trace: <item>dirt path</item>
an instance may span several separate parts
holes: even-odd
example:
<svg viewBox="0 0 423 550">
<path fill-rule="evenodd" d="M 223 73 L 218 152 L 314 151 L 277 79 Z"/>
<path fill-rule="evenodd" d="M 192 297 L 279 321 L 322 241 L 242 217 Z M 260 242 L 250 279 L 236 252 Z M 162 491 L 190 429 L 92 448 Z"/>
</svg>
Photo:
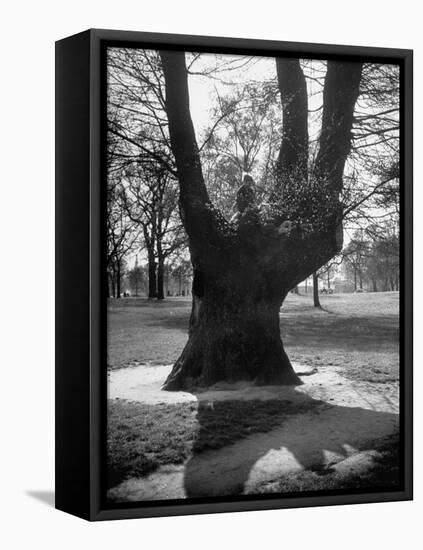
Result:
<svg viewBox="0 0 423 550">
<path fill-rule="evenodd" d="M 221 385 L 204 392 L 193 394 L 185 392 L 165 392 L 160 389 L 171 366 L 140 366 L 112 371 L 109 375 L 109 397 L 138 401 L 149 404 L 200 401 L 212 404 L 215 400 L 276 399 L 303 402 L 317 399 L 323 403 L 310 412 L 289 417 L 281 426 L 271 432 L 256 434 L 220 449 L 193 455 L 184 465 L 162 468 L 147 477 L 127 480 L 109 491 L 109 498 L 118 501 L 133 501 L 253 493 L 257 487 L 270 484 L 284 475 L 307 470 L 320 470 L 330 468 L 344 474 L 358 472 L 369 467 L 382 440 L 398 431 L 398 385 L 394 383 L 375 383 L 351 381 L 342 376 L 332 367 L 319 368 L 317 372 L 298 365 L 294 366 L 305 384 L 296 388 L 279 386 L 254 387 L 249 384 Z"/>
</svg>

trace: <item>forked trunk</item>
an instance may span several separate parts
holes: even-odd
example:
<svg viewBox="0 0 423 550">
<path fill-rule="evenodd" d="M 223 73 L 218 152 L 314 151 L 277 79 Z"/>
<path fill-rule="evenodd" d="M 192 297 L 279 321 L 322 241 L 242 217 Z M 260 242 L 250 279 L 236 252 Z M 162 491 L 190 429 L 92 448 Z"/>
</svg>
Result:
<svg viewBox="0 0 423 550">
<path fill-rule="evenodd" d="M 276 216 L 263 217 L 256 201 L 252 176 L 245 176 L 237 195 L 237 213 L 235 221 L 228 222 L 211 202 L 203 176 L 200 156 L 190 112 L 187 72 L 184 52 L 161 51 L 160 56 L 166 84 L 166 109 L 169 125 L 169 134 L 179 181 L 181 218 L 189 239 L 191 258 L 194 270 L 193 301 L 189 340 L 164 385 L 167 390 L 191 389 L 224 381 L 228 382 L 246 380 L 261 384 L 300 384 L 284 350 L 280 336 L 279 311 L 286 294 L 296 285 L 331 259 L 342 248 L 342 205 L 339 200 L 345 162 L 350 150 L 353 113 L 361 76 L 361 63 L 329 61 L 323 93 L 322 125 L 318 152 L 310 180 L 308 166 L 308 114 L 306 81 L 298 59 L 276 59 L 276 65 L 283 115 L 283 133 L 277 169 L 278 183 L 270 198 L 276 207 Z M 312 180 L 323 192 L 314 198 L 321 206 L 322 215 L 311 224 L 309 214 L 294 214 L 295 222 L 283 215 L 284 188 L 288 190 L 294 181 L 304 190 Z"/>
</svg>

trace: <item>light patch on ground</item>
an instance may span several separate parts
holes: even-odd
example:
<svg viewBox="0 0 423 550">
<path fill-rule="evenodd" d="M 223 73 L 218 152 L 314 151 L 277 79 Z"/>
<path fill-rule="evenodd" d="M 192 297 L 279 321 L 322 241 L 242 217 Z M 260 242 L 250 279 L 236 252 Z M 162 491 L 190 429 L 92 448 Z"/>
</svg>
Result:
<svg viewBox="0 0 423 550">
<path fill-rule="evenodd" d="M 398 432 L 398 384 L 357 381 L 345 378 L 333 367 L 320 367 L 318 371 L 294 364 L 304 383 L 299 387 L 273 386 L 259 387 L 245 383 L 219 385 L 197 393 L 161 391 L 161 387 L 170 370 L 171 366 L 138 366 L 109 372 L 108 391 L 110 399 L 120 398 L 150 404 L 166 403 L 171 404 L 195 401 L 212 403 L 217 400 L 278 399 L 301 403 L 310 399 L 324 402 L 316 410 L 291 416 L 279 427 L 269 432 L 255 434 L 220 449 L 195 454 L 182 466 L 166 466 L 143 478 L 126 480 L 109 491 L 108 496 L 113 501 L 136 501 L 191 497 L 232 495 L 246 493 L 254 493 L 256 488 L 269 484 L 284 475 L 307 470 L 337 469 L 340 473 L 360 471 L 372 462 L 380 442 Z"/>
<path fill-rule="evenodd" d="M 321 367 L 317 370 L 293 363 L 294 368 L 301 378 L 304 385 L 296 387 L 294 392 L 292 387 L 282 386 L 256 386 L 249 382 L 240 382 L 233 384 L 217 384 L 206 390 L 194 394 L 187 392 L 168 392 L 161 389 L 172 367 L 171 365 L 159 366 L 149 366 L 141 365 L 109 371 L 108 376 L 108 399 L 119 398 L 153 405 L 161 403 L 172 404 L 195 401 L 233 400 L 272 399 L 301 400 L 302 394 L 327 402 L 333 405 L 349 405 L 377 411 L 398 412 L 399 402 L 399 395 L 398 384 L 382 384 L 356 381 L 352 382 L 343 376 L 334 367 Z"/>
</svg>

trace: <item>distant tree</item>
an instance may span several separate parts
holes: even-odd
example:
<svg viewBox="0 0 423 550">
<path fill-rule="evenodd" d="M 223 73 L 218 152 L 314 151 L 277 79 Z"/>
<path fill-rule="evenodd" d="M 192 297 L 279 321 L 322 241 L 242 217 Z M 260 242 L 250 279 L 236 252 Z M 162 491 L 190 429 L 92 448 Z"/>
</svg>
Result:
<svg viewBox="0 0 423 550">
<path fill-rule="evenodd" d="M 186 246 L 186 235 L 177 212 L 178 196 L 174 181 L 170 177 L 168 172 L 156 163 L 149 166 L 144 165 L 133 166 L 125 171 L 125 207 L 128 217 L 142 229 L 145 247 L 147 251 L 149 288 L 148 298 L 164 299 L 164 266 L 167 259 L 176 251 Z"/>
<path fill-rule="evenodd" d="M 363 285 L 367 272 L 367 268 L 370 251 L 370 242 L 363 237 L 363 231 L 357 231 L 353 238 L 343 252 L 346 271 L 352 278 L 354 285 L 354 290 L 363 290 Z"/>
<path fill-rule="evenodd" d="M 158 53 L 151 50 L 130 50 L 122 48 L 109 48 L 108 53 L 108 135 L 110 172 L 121 178 L 124 195 L 124 204 L 126 215 L 141 232 L 148 262 L 148 298 L 164 299 L 164 265 L 167 257 L 179 247 L 185 246 L 186 238 L 178 213 L 178 194 L 174 161 L 170 147 L 164 101 L 164 78 Z"/>
<path fill-rule="evenodd" d="M 106 232 L 107 240 L 107 253 L 106 258 L 108 277 L 108 295 L 119 298 L 121 294 L 121 285 L 124 274 L 125 258 L 129 253 L 139 246 L 139 230 L 125 213 L 122 198 L 122 187 L 118 179 L 113 179 L 113 183 L 109 183 L 107 193 L 107 228 Z"/>
<path fill-rule="evenodd" d="M 129 270 L 127 275 L 132 294 L 138 297 L 142 287 L 145 282 L 146 277 L 145 268 L 138 264 L 138 258 L 136 258 L 136 262 L 134 267 L 130 270 Z"/>
<path fill-rule="evenodd" d="M 319 308 L 321 308 L 320 300 L 319 295 L 319 276 L 317 272 L 312 273 L 313 285 L 313 303 L 314 307 Z"/>
<path fill-rule="evenodd" d="M 185 288 L 187 287 L 188 283 L 192 276 L 192 266 L 190 260 L 179 257 L 176 257 L 173 262 L 169 265 L 171 275 L 178 281 L 178 287 L 177 294 L 182 295 Z"/>
<path fill-rule="evenodd" d="M 388 232 L 383 236 L 379 235 L 372 243 L 369 252 L 367 263 L 367 275 L 371 283 L 373 291 L 383 290 L 384 291 L 390 290 L 392 291 L 399 290 L 399 273 L 400 269 L 399 260 L 399 240 L 398 235 L 394 232 Z"/>
<path fill-rule="evenodd" d="M 272 83 L 245 83 L 236 87 L 231 94 L 224 97 L 218 96 L 216 106 L 213 111 L 214 122 L 206 132 L 207 137 L 200 150 L 200 154 L 205 181 L 214 205 L 229 219 L 233 215 L 237 192 L 244 173 L 256 173 L 255 189 L 259 202 L 263 194 L 264 188 L 268 184 L 277 154 L 281 123 L 278 114 L 278 95 Z"/>
<path fill-rule="evenodd" d="M 342 255 L 346 274 L 353 282 L 355 290 L 362 289 L 366 286 L 375 292 L 399 289 L 399 240 L 396 222 L 389 221 L 384 223 L 371 224 L 365 229 L 356 230 L 347 247 L 343 250 Z"/>
<path fill-rule="evenodd" d="M 337 255 L 333 259 L 328 262 L 317 271 L 313 275 L 313 303 L 315 308 L 321 308 L 321 305 L 319 295 L 319 279 L 326 281 L 323 286 L 329 290 L 331 290 L 331 278 L 336 271 L 339 263 L 339 259 Z"/>
</svg>

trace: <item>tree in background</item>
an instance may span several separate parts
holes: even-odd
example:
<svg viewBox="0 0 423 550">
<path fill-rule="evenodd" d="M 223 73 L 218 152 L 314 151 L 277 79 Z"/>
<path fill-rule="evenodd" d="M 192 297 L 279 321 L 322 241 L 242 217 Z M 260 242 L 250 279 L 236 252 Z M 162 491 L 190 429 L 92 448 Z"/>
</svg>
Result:
<svg viewBox="0 0 423 550">
<path fill-rule="evenodd" d="M 192 277 L 192 267 L 191 262 L 187 259 L 180 256 L 176 256 L 169 264 L 169 273 L 177 282 L 177 286 L 176 295 L 180 296 L 188 294 L 188 287 Z"/>
<path fill-rule="evenodd" d="M 122 188 L 118 180 L 110 178 L 107 193 L 107 222 L 106 226 L 107 244 L 107 250 L 106 259 L 108 279 L 107 291 L 109 296 L 117 298 L 121 297 L 121 285 L 123 277 L 125 273 L 125 259 L 128 254 L 139 246 L 139 229 L 128 217 L 125 213 Z"/>
<path fill-rule="evenodd" d="M 351 240 L 340 255 L 346 278 L 351 282 L 355 290 L 370 290 L 374 292 L 383 291 L 399 291 L 399 243 L 398 228 L 396 220 L 388 220 L 383 223 L 379 222 L 368 225 L 365 229 L 356 230 Z"/>
<path fill-rule="evenodd" d="M 213 204 L 229 219 L 233 215 L 238 187 L 244 173 L 256 173 L 255 191 L 259 201 L 264 195 L 264 188 L 268 183 L 273 167 L 277 144 L 280 139 L 280 122 L 278 118 L 277 103 L 278 98 L 272 83 L 244 83 L 236 86 L 233 92 L 224 97 L 218 96 L 217 105 L 213 111 L 213 123 L 206 133 L 207 137 L 200 150 L 204 177 Z"/>
<path fill-rule="evenodd" d="M 153 51 L 112 48 L 108 50 L 108 152 L 109 174 L 119 179 L 122 192 L 122 197 L 125 214 L 141 234 L 140 250 L 145 250 L 148 264 L 148 298 L 164 299 L 164 266 L 167 258 L 179 248 L 186 246 L 186 237 L 178 213 L 178 194 L 173 157 L 169 144 L 166 113 L 164 107 L 164 80 L 158 53 Z"/>
<path fill-rule="evenodd" d="M 186 246 L 186 236 L 177 212 L 178 199 L 174 181 L 170 178 L 169 173 L 156 163 L 154 162 L 150 165 L 133 166 L 125 171 L 125 209 L 129 218 L 142 229 L 144 246 L 147 252 L 148 268 L 148 298 L 164 299 L 164 268 L 166 260 L 176 251 Z"/>
<path fill-rule="evenodd" d="M 352 277 L 354 284 L 354 290 L 357 291 L 358 289 L 363 290 L 363 286 L 367 273 L 367 268 L 370 252 L 370 244 L 368 240 L 363 237 L 363 232 L 359 230 L 355 233 L 354 237 L 343 251 L 346 273 Z"/>
<path fill-rule="evenodd" d="M 136 261 L 134 267 L 130 270 L 129 270 L 127 274 L 129 286 L 131 290 L 132 295 L 138 297 L 142 289 L 145 285 L 146 279 L 146 271 L 144 267 L 138 264 L 138 257 L 136 257 Z"/>
<path fill-rule="evenodd" d="M 321 307 L 319 295 L 319 276 L 317 272 L 312 273 L 313 287 L 313 303 L 314 307 L 318 308 L 322 308 Z"/>
<path fill-rule="evenodd" d="M 373 243 L 367 269 L 373 284 L 373 288 L 376 292 L 379 288 L 385 291 L 399 291 L 399 272 L 400 268 L 399 261 L 399 240 L 397 235 L 390 235 Z"/>
</svg>

